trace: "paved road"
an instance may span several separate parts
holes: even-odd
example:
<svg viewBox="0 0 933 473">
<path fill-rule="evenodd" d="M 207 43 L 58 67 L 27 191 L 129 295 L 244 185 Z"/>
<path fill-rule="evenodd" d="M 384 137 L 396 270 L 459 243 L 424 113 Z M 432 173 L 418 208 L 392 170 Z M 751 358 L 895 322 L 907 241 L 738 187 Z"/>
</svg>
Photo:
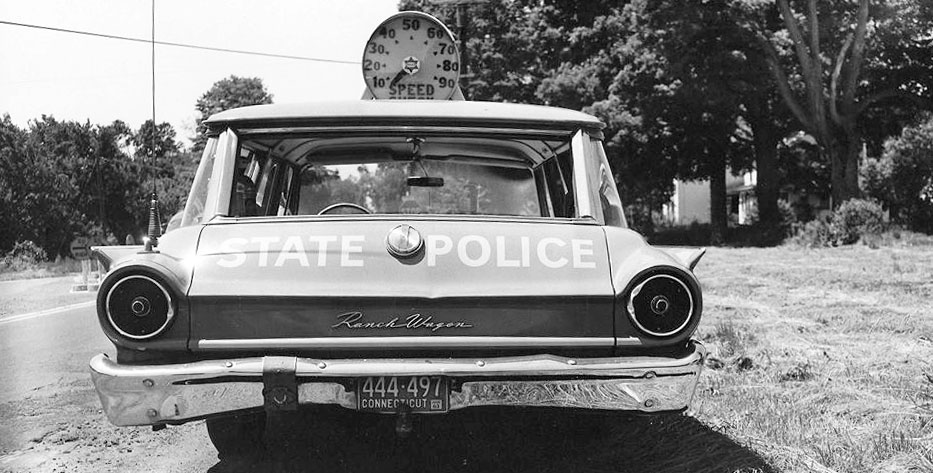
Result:
<svg viewBox="0 0 933 473">
<path fill-rule="evenodd" d="M 638 471 L 729 471 L 762 472 L 773 471 L 760 457 L 688 416 L 647 417 L 537 409 L 472 409 L 416 419 L 414 435 L 405 441 L 396 438 L 393 417 L 366 415 L 338 409 L 297 415 L 283 437 L 286 443 L 272 459 L 218 459 L 201 421 L 154 432 L 147 428 L 115 428 L 104 418 L 87 372 L 87 360 L 98 352 L 114 352 L 109 342 L 100 332 L 93 307 L 88 306 L 42 315 L 0 319 L 0 472 L 122 472 L 145 471 L 168 472 L 330 471 Z"/>
<path fill-rule="evenodd" d="M 113 353 L 113 347 L 100 330 L 93 306 L 86 304 L 82 307 L 51 313 L 0 319 L 0 452 L 0 471 L 77 471 L 178 471 L 206 470 L 219 461 L 200 424 L 155 433 L 143 428 L 118 429 L 110 425 L 102 414 L 88 374 L 87 362 L 95 354 L 103 352 Z M 184 456 L 168 455 L 163 448 L 178 445 Z"/>
</svg>

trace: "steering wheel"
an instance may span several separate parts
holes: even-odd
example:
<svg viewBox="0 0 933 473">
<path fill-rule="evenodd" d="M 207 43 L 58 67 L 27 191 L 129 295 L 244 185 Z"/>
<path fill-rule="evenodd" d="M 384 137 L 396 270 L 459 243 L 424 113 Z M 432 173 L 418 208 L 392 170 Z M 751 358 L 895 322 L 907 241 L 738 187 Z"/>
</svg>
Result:
<svg viewBox="0 0 933 473">
<path fill-rule="evenodd" d="M 337 209 L 341 208 L 345 208 L 352 209 L 359 212 L 348 212 L 353 213 L 372 214 L 369 210 L 357 204 L 348 202 L 340 202 L 338 203 L 332 204 L 326 207 L 319 212 L 318 215 L 323 215 L 331 212 Z"/>
</svg>

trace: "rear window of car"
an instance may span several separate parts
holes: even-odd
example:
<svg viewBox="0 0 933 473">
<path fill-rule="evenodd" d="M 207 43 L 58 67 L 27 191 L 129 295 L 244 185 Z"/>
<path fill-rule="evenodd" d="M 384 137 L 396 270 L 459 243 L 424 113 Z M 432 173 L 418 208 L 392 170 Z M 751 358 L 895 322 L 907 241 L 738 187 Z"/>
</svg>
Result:
<svg viewBox="0 0 933 473">
<path fill-rule="evenodd" d="M 241 141 L 231 195 L 230 215 L 240 217 L 277 215 L 385 214 L 485 215 L 535 217 L 574 217 L 569 140 L 532 140 L 479 137 L 469 138 L 407 135 L 356 139 L 276 136 L 272 137 L 247 137 Z"/>
</svg>

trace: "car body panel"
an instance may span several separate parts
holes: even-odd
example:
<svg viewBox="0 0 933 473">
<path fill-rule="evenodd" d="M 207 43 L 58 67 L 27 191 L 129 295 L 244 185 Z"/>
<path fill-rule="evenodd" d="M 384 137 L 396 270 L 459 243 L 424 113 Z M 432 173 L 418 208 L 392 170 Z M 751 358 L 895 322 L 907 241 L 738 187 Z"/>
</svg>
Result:
<svg viewBox="0 0 933 473">
<path fill-rule="evenodd" d="M 408 219 L 370 221 L 365 218 L 321 218 L 313 221 L 242 222 L 224 225 L 206 225 L 199 247 L 195 275 L 188 297 L 197 316 L 192 322 L 192 349 L 199 349 L 201 340 L 290 337 L 295 338 L 383 336 L 473 336 L 614 337 L 610 316 L 614 303 L 605 240 L 600 226 L 494 222 L 462 218 L 458 220 Z M 423 234 L 425 248 L 413 258 L 397 258 L 386 250 L 386 234 L 405 222 Z M 426 323 L 411 323 L 413 315 L 436 322 L 455 323 L 453 327 L 438 328 Z M 365 324 L 393 321 L 397 322 L 374 328 Z"/>
</svg>

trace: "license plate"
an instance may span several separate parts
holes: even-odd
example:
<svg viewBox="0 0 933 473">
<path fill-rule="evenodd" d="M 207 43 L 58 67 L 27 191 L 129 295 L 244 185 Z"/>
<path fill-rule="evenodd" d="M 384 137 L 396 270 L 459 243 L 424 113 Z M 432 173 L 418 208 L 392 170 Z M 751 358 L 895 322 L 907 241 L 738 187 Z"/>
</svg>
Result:
<svg viewBox="0 0 933 473">
<path fill-rule="evenodd" d="M 396 413 L 401 404 L 407 404 L 414 413 L 426 413 L 447 412 L 449 404 L 449 391 L 447 378 L 436 376 L 385 376 L 361 378 L 357 381 L 358 410 L 363 411 L 389 413 Z"/>
</svg>

